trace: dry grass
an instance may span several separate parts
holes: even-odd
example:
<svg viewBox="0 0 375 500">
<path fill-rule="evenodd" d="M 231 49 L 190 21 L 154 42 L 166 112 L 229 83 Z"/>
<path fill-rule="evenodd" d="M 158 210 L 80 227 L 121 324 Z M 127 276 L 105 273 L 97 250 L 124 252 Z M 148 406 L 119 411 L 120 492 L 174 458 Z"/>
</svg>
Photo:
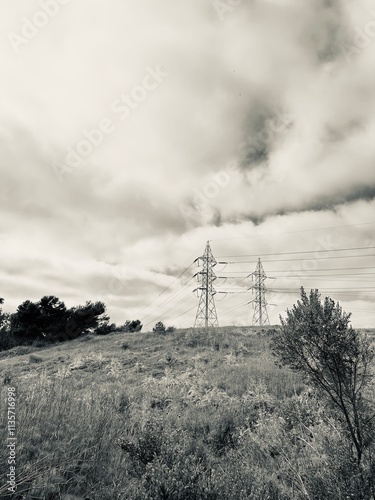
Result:
<svg viewBox="0 0 375 500">
<path fill-rule="evenodd" d="M 301 446 L 285 436 L 285 423 L 279 411 L 292 401 L 297 412 L 306 411 L 303 395 L 304 385 L 297 375 L 287 370 L 276 367 L 268 348 L 268 336 L 251 329 L 228 328 L 211 331 L 180 330 L 166 336 L 158 336 L 152 333 L 112 334 L 87 340 L 80 339 L 56 346 L 2 357 L 0 364 L 3 372 L 17 392 L 17 495 L 8 499 L 130 499 L 253 498 L 268 499 L 307 498 L 304 492 L 309 482 L 298 469 L 303 460 L 323 475 L 323 465 L 316 466 L 317 456 L 322 458 L 325 444 L 316 438 L 315 446 L 321 450 L 311 458 Z M 9 465 L 0 461 L 0 473 L 4 478 Z M 0 497 L 6 498 L 6 486 L 0 486 Z M 340 447 L 339 437 L 331 435 L 330 440 Z M 323 426 L 311 416 L 311 426 Z M 318 415 L 319 405 L 316 401 L 313 413 Z M 3 384 L 1 398 L 5 398 L 6 388 Z M 2 429 L 2 443 L 6 438 L 6 430 Z M 282 460 L 284 450 L 288 450 L 288 456 Z M 340 497 L 330 492 L 332 499 Z"/>
</svg>

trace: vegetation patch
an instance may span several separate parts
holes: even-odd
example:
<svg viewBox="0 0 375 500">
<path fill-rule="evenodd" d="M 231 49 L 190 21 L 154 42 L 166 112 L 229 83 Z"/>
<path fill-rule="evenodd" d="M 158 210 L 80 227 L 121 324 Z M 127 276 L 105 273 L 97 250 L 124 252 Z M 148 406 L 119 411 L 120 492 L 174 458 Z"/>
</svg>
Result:
<svg viewBox="0 0 375 500">
<path fill-rule="evenodd" d="M 178 330 L 160 335 L 154 333 L 126 332 L 94 337 L 86 341 L 77 340 L 43 349 L 43 362 L 28 362 L 35 354 L 7 357 L 0 360 L 4 377 L 0 395 L 4 399 L 10 386 L 16 389 L 17 439 L 17 495 L 9 495 L 4 484 L 0 488 L 0 498 L 15 500 L 33 498 L 111 500 L 212 499 L 306 500 L 373 499 L 375 470 L 374 417 L 373 361 L 371 347 L 362 332 L 354 332 L 345 320 L 346 316 L 333 303 L 321 304 L 318 295 L 310 297 L 303 296 L 280 328 L 265 333 L 255 329 Z M 309 360 L 312 355 L 313 367 L 331 385 L 323 387 L 313 383 L 302 361 Z M 341 387 L 344 407 L 330 401 L 331 395 Z M 0 461 L 0 472 L 4 478 L 9 467 L 4 456 Z M 343 409 L 349 404 L 349 422 L 353 418 L 353 436 Z M 0 431 L 1 439 L 6 442 L 7 430 L 4 425 Z M 331 371 L 334 361 L 341 371 Z M 360 456 L 354 438 L 359 440 Z M 120 348 L 125 344 L 132 348 Z"/>
</svg>

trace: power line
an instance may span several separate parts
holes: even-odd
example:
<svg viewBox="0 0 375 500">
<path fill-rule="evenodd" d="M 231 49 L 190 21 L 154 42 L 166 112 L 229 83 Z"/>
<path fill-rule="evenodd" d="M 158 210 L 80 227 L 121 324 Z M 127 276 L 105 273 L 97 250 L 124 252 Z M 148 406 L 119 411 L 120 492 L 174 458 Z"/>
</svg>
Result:
<svg viewBox="0 0 375 500">
<path fill-rule="evenodd" d="M 171 291 L 171 294 L 173 294 L 172 298 L 176 298 L 178 295 L 187 290 L 190 292 L 190 289 L 185 288 L 194 278 L 194 276 L 191 276 L 186 282 L 181 284 L 181 288 L 179 290 L 175 291 Z M 159 305 L 155 306 L 152 310 L 147 313 L 146 317 L 153 313 L 153 312 L 171 301 L 171 297 L 167 296 L 165 300 L 160 303 Z"/>
<path fill-rule="evenodd" d="M 195 309 L 196 305 L 193 306 L 193 307 L 176 317 L 175 320 L 179 319 L 181 317 L 194 309 Z M 145 327 L 151 324 L 153 322 L 150 322 L 146 324 Z"/>
<path fill-rule="evenodd" d="M 189 289 L 185 288 L 186 287 L 191 280 L 192 282 L 193 277 L 191 277 L 186 283 L 182 285 L 182 286 L 179 290 L 175 292 L 173 290 L 173 297 L 169 296 L 158 305 L 157 305 L 146 314 L 146 318 L 154 314 L 156 310 L 157 310 L 167 304 L 172 300 L 174 299 L 180 294 Z"/>
<path fill-rule="evenodd" d="M 181 314 L 174 319 L 176 320 L 183 316 L 197 307 L 196 306 L 195 304 L 193 307 Z"/>
<path fill-rule="evenodd" d="M 166 291 L 177 281 L 186 273 L 193 264 L 192 262 L 188 267 L 181 272 L 170 284 L 166 287 L 156 296 L 151 300 L 148 304 L 138 311 L 137 316 L 142 312 L 158 298 Z"/>
<path fill-rule="evenodd" d="M 352 288 L 346 287 L 344 288 L 319 288 L 319 290 L 328 290 L 333 291 L 342 290 L 357 291 L 357 290 L 361 291 L 365 289 L 368 289 L 375 290 L 375 287 L 356 287 Z M 268 290 L 273 291 L 274 291 L 285 290 L 283 289 L 277 289 L 279 288 L 273 289 L 273 288 Z M 286 290 L 293 290 L 295 289 L 284 289 Z"/>
<path fill-rule="evenodd" d="M 156 321 L 160 320 L 161 317 L 166 317 L 167 315 L 170 311 L 175 309 L 179 306 L 183 304 L 189 300 L 193 298 L 189 295 L 190 296 L 184 297 L 175 304 L 174 304 L 168 309 L 161 314 L 157 314 L 159 315 L 153 319 L 147 323 L 146 323 L 145 327 L 146 327 Z"/>
<path fill-rule="evenodd" d="M 368 294 L 373 292 L 366 292 L 356 291 L 352 293 L 349 291 L 350 292 L 342 291 L 337 291 L 329 289 L 324 289 L 325 294 L 326 293 L 334 294 L 342 296 L 347 296 L 354 297 L 360 300 L 360 294 L 362 294 L 362 300 L 364 300 L 363 295 L 368 300 L 374 299 L 375 297 L 374 295 L 370 295 Z M 278 290 L 273 292 L 281 294 L 292 294 L 299 295 L 300 291 L 301 290 Z M 322 289 L 319 289 L 319 291 L 323 291 Z M 270 290 L 271 293 L 274 290 Z"/>
<path fill-rule="evenodd" d="M 207 242 L 205 254 L 197 260 L 202 259 L 203 263 L 203 269 L 195 275 L 201 277 L 203 285 L 197 288 L 202 291 L 197 312 L 196 321 L 200 310 L 204 317 L 205 324 L 207 327 L 207 318 L 217 322 L 216 307 L 213 299 L 214 293 L 221 293 L 226 304 L 230 303 L 240 294 L 247 293 L 241 282 L 253 274 L 257 278 L 256 272 L 249 274 L 247 270 L 237 271 L 225 271 L 226 265 L 231 264 L 244 265 L 258 263 L 260 259 L 256 260 L 239 260 L 237 259 L 258 257 L 254 254 L 230 255 L 224 258 L 233 258 L 233 261 L 215 261 L 210 248 L 210 257 L 207 251 L 208 242 Z M 322 291 L 333 293 L 346 297 L 353 296 L 365 301 L 364 294 L 367 300 L 372 300 L 375 287 L 363 285 L 370 284 L 374 274 L 375 266 L 364 266 L 360 267 L 348 266 L 344 268 L 333 267 L 314 269 L 289 269 L 269 271 L 270 274 L 275 274 L 278 280 L 291 279 L 302 281 L 319 280 L 320 284 L 325 284 L 324 288 L 315 287 Z M 182 270 L 177 277 L 140 310 L 137 314 L 145 312 L 146 317 L 152 318 L 156 316 L 167 315 L 184 305 L 190 299 L 184 295 L 194 276 L 192 276 L 181 284 L 181 279 L 192 267 L 193 261 L 189 266 Z M 375 245 L 362 247 L 341 248 L 317 250 L 265 253 L 264 256 L 293 256 L 313 254 L 302 258 L 284 258 L 264 260 L 262 259 L 263 263 L 282 263 L 312 260 L 317 261 L 336 259 L 349 259 L 370 258 L 374 257 L 374 253 L 357 254 L 358 251 L 367 252 L 375 249 Z M 230 288 L 216 292 L 211 284 L 216 277 L 212 269 L 216 263 L 223 265 L 221 273 L 228 276 L 218 276 L 225 281 L 221 284 L 224 289 L 227 279 L 235 280 L 234 285 Z M 273 234 L 288 234 L 345 227 L 371 225 L 375 222 L 353 224 L 279 233 Z M 274 293 L 298 293 L 299 289 L 293 289 L 298 284 L 285 283 L 285 288 L 281 286 L 267 291 Z M 344 288 L 335 287 L 334 282 L 346 281 L 349 286 Z M 259 297 L 263 306 L 265 302 L 265 296 L 257 297 L 254 304 L 259 306 Z M 222 314 L 225 314 L 244 305 L 241 304 L 232 306 Z M 355 278 L 361 280 L 362 286 L 355 286 Z M 177 319 L 191 311 L 194 307 L 174 318 Z M 357 252 L 353 255 L 336 255 L 341 252 L 350 253 Z M 255 235 L 243 238 L 252 238 L 263 235 Z M 363 271 L 361 274 L 347 271 Z M 173 287 L 180 280 L 179 287 Z M 240 290 L 232 289 L 238 285 Z M 164 297 L 160 302 L 159 297 Z M 227 239 L 238 239 L 236 238 L 223 238 Z M 146 326 L 153 322 L 149 321 Z M 331 282 L 333 287 L 329 288 Z M 254 289 L 258 291 L 255 284 Z M 335 256 L 329 254 L 333 252 Z M 324 267 L 324 263 L 319 266 Z M 366 264 L 370 262 L 362 262 Z"/>
<path fill-rule="evenodd" d="M 357 274 L 359 273 L 334 273 L 336 274 L 325 273 L 324 275 L 320 275 L 306 274 L 303 271 L 303 275 L 282 275 L 277 277 L 276 279 L 284 279 L 288 278 L 294 279 L 299 277 L 304 278 L 323 278 L 328 276 L 332 277 L 343 276 L 352 276 L 361 277 L 361 278 L 369 276 L 369 280 L 370 279 L 374 279 L 370 277 L 371 275 L 375 275 L 375 272 Z M 229 276 L 226 278 L 238 278 L 238 276 Z M 243 278 L 244 279 L 250 275 L 248 275 Z M 242 271 L 237 272 L 242 274 Z M 273 273 L 276 275 L 277 271 Z M 224 277 L 220 277 L 218 278 L 222 278 Z M 279 271 L 282 272 L 284 271 Z"/>
<path fill-rule="evenodd" d="M 375 248 L 374 246 L 369 246 L 371 247 L 358 247 L 350 248 L 334 249 L 320 250 L 302 251 L 286 252 L 266 253 L 268 254 L 262 253 L 262 258 L 263 256 L 282 255 L 304 254 L 311 253 L 326 253 L 342 251 L 364 250 L 373 249 Z M 258 257 L 259 254 L 243 254 L 239 255 L 220 256 L 217 258 L 240 257 Z"/>
<path fill-rule="evenodd" d="M 344 270 L 360 270 L 375 269 L 375 265 L 370 267 L 354 267 L 336 268 L 316 269 L 317 270 L 311 269 L 306 270 L 310 273 L 313 272 L 339 271 Z M 292 269 L 290 270 L 276 270 L 270 271 L 272 274 L 284 272 L 302 272 L 304 273 L 305 271 L 301 269 L 299 270 Z M 245 271 L 231 271 L 230 270 L 231 274 L 242 273 L 247 272 Z M 372 274 L 370 273 L 364 273 L 367 274 Z M 221 271 L 224 272 L 226 271 Z"/>
<path fill-rule="evenodd" d="M 349 259 L 367 257 L 374 257 L 374 255 L 370 254 L 369 255 L 365 255 L 343 256 L 321 257 L 314 257 L 313 261 L 314 260 L 319 260 L 340 259 L 345 258 Z M 294 259 L 287 259 L 267 260 L 262 262 L 266 263 L 289 262 L 302 261 L 306 261 L 306 258 L 298 259 L 300 258 Z M 234 264 L 253 263 L 257 263 L 257 261 L 240 261 L 222 262 L 220 261 L 217 263 L 222 264 Z"/>
<path fill-rule="evenodd" d="M 237 304 L 230 307 L 223 311 L 221 311 L 221 314 L 224 315 L 233 310 L 237 309 L 241 307 L 248 306 L 248 303 L 244 303 L 242 302 L 239 304 Z"/>
<path fill-rule="evenodd" d="M 294 275 L 279 276 L 276 278 L 277 280 L 292 279 L 296 279 L 301 278 L 299 279 L 315 280 L 319 279 L 319 281 L 345 281 L 352 282 L 357 280 L 355 277 L 359 278 L 360 276 L 362 282 L 363 278 L 368 278 L 368 280 L 373 281 L 374 279 L 373 277 L 366 274 L 357 275 L 353 274 L 337 274 L 313 275 L 305 275 L 300 276 Z M 338 277 L 341 279 L 334 280 L 334 277 Z M 340 278 L 342 276 L 346 276 L 346 278 Z"/>
<path fill-rule="evenodd" d="M 178 306 L 184 303 L 188 300 L 192 298 L 190 294 L 189 292 L 189 295 L 183 297 L 175 303 L 172 304 L 168 309 L 164 310 L 161 312 L 154 312 L 153 316 L 149 317 L 154 318 L 147 323 L 147 325 L 161 318 L 162 317 L 166 317 L 167 315 L 170 311 L 178 308 Z M 166 303 L 169 305 L 170 301 Z"/>
<path fill-rule="evenodd" d="M 331 229 L 360 226 L 366 225 L 370 225 L 375 224 L 375 220 L 374 222 L 368 222 L 353 224 L 342 225 L 336 226 L 331 226 L 316 228 L 307 229 L 294 231 L 274 233 L 256 235 L 235 237 L 223 238 L 212 239 L 211 241 L 220 241 L 240 239 L 246 239 L 258 237 L 263 237 L 279 235 L 292 234 L 300 233 L 305 232 L 317 231 Z"/>
</svg>

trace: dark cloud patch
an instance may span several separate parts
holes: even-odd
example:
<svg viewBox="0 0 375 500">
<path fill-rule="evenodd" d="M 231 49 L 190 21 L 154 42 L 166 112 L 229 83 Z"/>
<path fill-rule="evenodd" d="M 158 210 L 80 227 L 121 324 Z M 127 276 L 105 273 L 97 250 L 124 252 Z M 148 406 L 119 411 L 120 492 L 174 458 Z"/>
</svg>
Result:
<svg viewBox="0 0 375 500">
<path fill-rule="evenodd" d="M 163 267 L 150 269 L 150 271 L 156 274 L 164 275 L 176 278 L 180 278 L 179 279 L 180 284 L 184 284 L 195 274 L 197 266 L 192 266 L 187 269 L 187 265 L 185 268 L 180 266 L 176 267 L 166 266 L 161 266 Z M 197 255 L 196 257 L 198 257 L 198 253 Z"/>
<path fill-rule="evenodd" d="M 275 114 L 274 110 L 276 106 L 272 106 L 272 99 L 268 96 L 254 96 L 248 104 L 248 115 L 244 124 L 243 144 L 242 153 L 242 165 L 245 169 L 254 167 L 266 161 L 269 157 L 272 145 L 272 138 L 273 138 L 271 121 L 275 118 Z"/>
<path fill-rule="evenodd" d="M 268 215 L 274 215 L 272 213 L 262 216 L 258 216 L 251 214 L 245 213 L 241 215 L 239 215 L 235 218 L 231 217 L 222 222 L 224 223 L 239 224 L 243 222 L 251 222 L 254 226 L 258 226 L 262 224 L 267 218 Z"/>
<path fill-rule="evenodd" d="M 165 196 L 162 191 L 146 184 L 138 184 L 123 186 L 122 194 L 118 191 L 109 204 L 105 196 L 102 201 L 104 213 L 114 218 L 118 218 L 120 213 L 124 220 L 131 223 L 143 232 L 146 227 L 149 235 L 164 234 L 169 232 L 173 232 L 177 234 L 183 233 L 186 228 L 186 222 L 179 211 L 176 206 L 176 201 L 170 196 Z"/>
<path fill-rule="evenodd" d="M 372 201 L 375 197 L 375 185 L 369 186 L 365 185 L 361 185 L 352 188 L 345 192 L 337 192 L 328 196 L 319 196 L 306 206 L 304 210 L 310 210 L 319 211 L 328 209 L 332 210 L 339 205 L 348 204 L 361 200 L 366 201 Z"/>
<path fill-rule="evenodd" d="M 258 226 L 262 224 L 264 222 L 265 218 L 265 217 L 256 216 L 252 216 L 247 219 L 247 220 L 253 223 L 254 226 Z"/>
<path fill-rule="evenodd" d="M 212 220 L 212 224 L 217 227 L 219 227 L 221 226 L 223 222 L 220 210 L 218 209 L 216 209 L 213 214 Z"/>
<path fill-rule="evenodd" d="M 338 143 L 342 142 L 364 126 L 364 121 L 362 120 L 351 119 L 346 123 L 340 123 L 340 125 L 327 125 L 324 129 L 322 133 L 323 141 L 329 143 Z"/>
<path fill-rule="evenodd" d="M 343 8 L 343 2 L 340 0 L 316 0 L 313 15 L 307 31 L 304 35 L 305 42 L 311 46 L 317 57 L 318 61 L 325 63 L 332 61 L 342 56 L 342 52 L 341 47 L 343 42 L 347 37 L 347 29 L 346 31 L 347 20 Z"/>
<path fill-rule="evenodd" d="M 301 203 L 297 206 L 290 207 L 286 206 L 276 210 L 265 210 L 263 215 L 258 215 L 248 212 L 244 212 L 242 216 L 232 217 L 222 217 L 222 224 L 228 223 L 235 224 L 239 224 L 245 221 L 252 222 L 254 226 L 258 226 L 264 223 L 269 217 L 278 216 L 287 216 L 300 213 L 309 212 L 324 212 L 329 211 L 334 212 L 340 207 L 360 201 L 368 202 L 375 199 L 375 185 L 368 186 L 364 185 L 360 185 L 344 191 L 339 191 L 333 194 L 325 195 L 317 195 L 311 200 L 307 200 Z"/>
<path fill-rule="evenodd" d="M 247 143 L 244 148 L 244 157 L 241 165 L 245 168 L 251 168 L 255 167 L 260 164 L 266 162 L 269 157 L 269 147 L 264 143 L 255 143 L 249 144 Z"/>
<path fill-rule="evenodd" d="M 154 268 L 155 269 L 150 269 L 151 272 L 160 273 L 160 272 L 164 275 L 175 277 L 179 276 L 184 270 L 185 269 L 179 268 L 172 268 L 168 266 L 169 267 L 164 267 L 162 270 Z"/>
</svg>

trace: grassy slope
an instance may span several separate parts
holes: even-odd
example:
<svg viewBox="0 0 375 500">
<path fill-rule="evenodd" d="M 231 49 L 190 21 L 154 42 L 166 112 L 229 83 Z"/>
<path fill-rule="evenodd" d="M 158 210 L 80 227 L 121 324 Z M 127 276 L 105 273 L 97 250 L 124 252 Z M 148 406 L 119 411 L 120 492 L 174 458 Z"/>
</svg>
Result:
<svg viewBox="0 0 375 500">
<path fill-rule="evenodd" d="M 107 386 L 110 380 L 121 378 L 130 392 L 141 384 L 145 377 L 163 377 L 166 369 L 181 373 L 201 362 L 211 383 L 227 391 L 240 394 L 245 391 L 249 378 L 261 378 L 266 381 L 270 391 L 278 397 L 300 390 L 302 386 L 297 375 L 276 367 L 274 359 L 268 350 L 268 339 L 263 330 L 256 328 L 223 327 L 212 330 L 207 334 L 204 330 L 185 329 L 161 337 L 152 333 L 135 333 L 111 334 L 107 336 L 83 338 L 48 348 L 38 349 L 26 347 L 19 347 L 0 354 L 0 364 L 3 374 L 9 373 L 14 385 L 28 384 L 43 373 L 47 377 L 63 376 L 68 373 L 71 378 L 90 385 L 95 381 L 98 386 L 103 385 Z M 109 372 L 113 372 L 113 376 L 102 377 Z M 257 335 L 260 330 L 263 335 Z"/>
<path fill-rule="evenodd" d="M 207 333 L 199 330 L 179 330 L 163 337 L 151 333 L 113 334 L 103 337 L 82 338 L 45 349 L 16 348 L 0 355 L 1 372 L 17 390 L 17 458 L 19 493 L 32 492 L 34 498 L 68 499 L 73 498 L 109 499 L 114 498 L 179 498 L 176 492 L 189 487 L 187 497 L 204 498 L 208 480 L 224 492 L 231 480 L 236 487 L 235 471 L 230 471 L 230 477 L 220 488 L 220 477 L 211 477 L 215 466 L 222 471 L 227 459 L 220 462 L 223 448 L 231 448 L 227 429 L 246 430 L 256 408 L 268 401 L 280 401 L 300 393 L 304 387 L 298 376 L 286 369 L 278 369 L 268 349 L 268 336 L 255 328 L 217 328 Z M 210 462 L 210 478 L 189 481 L 195 470 Z M 150 467 L 154 457 L 164 456 L 160 469 Z M 175 452 L 170 441 L 174 432 L 179 433 L 173 438 L 180 448 Z M 221 498 L 229 498 L 239 492 L 226 490 Z M 8 466 L 0 462 L 0 473 L 4 478 Z M 177 460 L 186 460 L 175 470 L 173 465 Z M 3 384 L 1 397 L 4 402 L 7 387 Z M 164 488 L 176 488 L 164 496 Z M 267 495 L 255 489 L 253 495 Z M 248 403 L 251 399 L 253 405 L 250 412 Z M 0 497 L 6 490 L 0 487 Z M 172 463 L 166 471 L 168 460 Z M 244 484 L 244 489 L 254 487 Z"/>
</svg>

